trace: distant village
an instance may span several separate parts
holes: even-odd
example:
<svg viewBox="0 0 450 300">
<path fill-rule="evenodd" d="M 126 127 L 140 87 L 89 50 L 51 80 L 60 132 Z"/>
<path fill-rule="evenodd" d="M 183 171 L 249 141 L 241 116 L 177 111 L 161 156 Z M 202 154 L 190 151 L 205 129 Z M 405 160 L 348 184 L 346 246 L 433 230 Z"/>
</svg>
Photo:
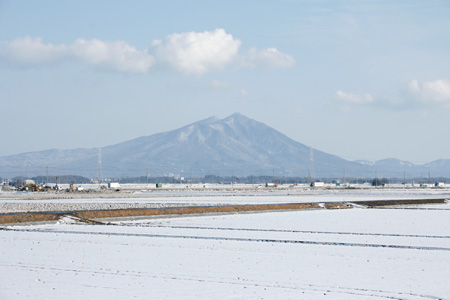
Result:
<svg viewBox="0 0 450 300">
<path fill-rule="evenodd" d="M 1 182 L 0 186 L 2 191 L 12 191 L 35 192 L 47 191 L 84 192 L 95 190 L 120 191 L 125 186 L 130 186 L 135 185 L 149 189 L 158 189 L 175 185 L 188 188 L 193 187 L 201 187 L 205 188 L 211 186 L 227 188 L 236 186 L 244 187 L 242 186 L 265 188 L 292 188 L 296 187 L 317 188 L 365 188 L 369 187 L 412 188 L 444 188 L 450 184 L 450 178 L 425 178 L 421 177 L 408 179 L 404 178 L 366 178 L 360 179 L 350 178 L 338 179 L 322 178 L 314 179 L 310 177 L 286 177 L 264 176 L 245 176 L 247 177 L 209 175 L 201 177 L 190 177 L 188 178 L 171 174 L 170 176 L 154 177 L 143 176 L 139 177 L 113 178 L 91 179 L 86 177 L 74 175 L 52 176 L 38 176 L 29 178 L 20 176 L 9 179 L 5 178 L 0 178 Z"/>
</svg>

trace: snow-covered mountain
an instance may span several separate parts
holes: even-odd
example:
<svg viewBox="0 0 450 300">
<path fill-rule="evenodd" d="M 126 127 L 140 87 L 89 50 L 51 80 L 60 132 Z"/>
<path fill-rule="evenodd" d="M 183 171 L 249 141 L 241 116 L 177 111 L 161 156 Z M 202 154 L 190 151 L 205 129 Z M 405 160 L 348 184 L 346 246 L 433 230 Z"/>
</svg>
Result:
<svg viewBox="0 0 450 300">
<path fill-rule="evenodd" d="M 366 161 L 357 161 L 360 165 L 371 166 L 372 172 L 375 172 L 375 176 L 388 177 L 393 177 L 402 178 L 403 176 L 410 177 L 428 177 L 429 175 L 433 177 L 450 177 L 450 159 L 442 159 L 431 162 L 426 164 L 418 165 L 408 161 L 405 161 L 393 158 L 389 158 L 387 159 L 379 160 L 374 162 Z"/>
<path fill-rule="evenodd" d="M 259 175 L 263 174 L 271 175 L 275 172 L 279 176 L 308 176 L 308 171 L 314 176 L 342 176 L 344 168 L 363 170 L 359 165 L 325 153 L 317 150 L 313 150 L 314 164 L 310 165 L 310 147 L 304 145 L 295 141 L 266 125 L 236 113 L 224 119 L 219 119 L 212 117 L 186 126 L 176 130 L 139 138 L 119 144 L 102 148 L 102 154 L 104 158 L 103 166 L 115 167 L 114 173 L 131 175 L 132 171 L 144 170 L 147 166 L 152 174 L 189 174 L 191 170 L 196 175 Z"/>
<path fill-rule="evenodd" d="M 405 169 L 409 176 L 418 176 L 426 166 L 416 166 L 410 163 L 392 159 L 375 162 L 373 164 L 349 161 L 314 149 L 311 162 L 311 148 L 291 139 L 283 134 L 264 124 L 237 113 L 223 119 L 212 117 L 175 130 L 143 137 L 102 148 L 102 177 L 133 176 L 145 176 L 148 168 L 150 176 L 177 174 L 188 177 L 191 172 L 194 176 L 215 175 L 235 175 L 239 176 L 254 175 L 296 176 L 329 177 L 351 177 L 371 177 L 377 172 L 382 177 L 385 170 L 386 176 L 402 176 Z M 51 150 L 0 157 L 0 176 L 31 175 L 44 175 L 48 166 L 50 174 L 56 175 L 71 174 L 82 175 L 94 178 L 98 175 L 98 149 L 77 149 L 73 150 Z M 435 170 L 448 166 L 449 162 L 443 161 L 429 164 Z M 420 169 L 417 173 L 416 168 Z"/>
</svg>

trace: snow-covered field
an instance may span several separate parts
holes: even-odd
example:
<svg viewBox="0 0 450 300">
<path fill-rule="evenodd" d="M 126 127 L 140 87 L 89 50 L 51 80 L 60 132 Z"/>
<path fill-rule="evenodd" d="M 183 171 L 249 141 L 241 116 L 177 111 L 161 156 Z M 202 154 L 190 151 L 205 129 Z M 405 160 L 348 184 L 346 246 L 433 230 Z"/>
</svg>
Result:
<svg viewBox="0 0 450 300">
<path fill-rule="evenodd" d="M 320 210 L 167 218 L 116 222 L 108 225 L 91 225 L 75 224 L 69 219 L 63 219 L 57 224 L 26 226 L 10 226 L 0 232 L 0 299 L 423 299 L 450 299 L 450 203 L 407 208 Z M 250 201 L 267 201 L 267 197 L 253 196 Z M 331 201 L 341 201 L 330 195 L 324 195 Z M 275 201 L 285 202 L 285 195 Z M 375 195 L 359 195 L 358 199 Z"/>
<path fill-rule="evenodd" d="M 450 199 L 450 189 L 446 188 L 428 189 L 377 188 L 351 189 L 313 189 L 302 187 L 296 188 L 247 190 L 237 188 L 234 190 L 168 190 L 164 189 L 160 190 L 113 193 L 28 193 L 6 192 L 0 193 L 0 213 L 26 212 L 37 211 L 60 211 L 106 209 L 143 208 L 193 206 L 226 205 L 292 203 L 362 201 L 367 200 L 421 199 L 439 198 Z"/>
</svg>

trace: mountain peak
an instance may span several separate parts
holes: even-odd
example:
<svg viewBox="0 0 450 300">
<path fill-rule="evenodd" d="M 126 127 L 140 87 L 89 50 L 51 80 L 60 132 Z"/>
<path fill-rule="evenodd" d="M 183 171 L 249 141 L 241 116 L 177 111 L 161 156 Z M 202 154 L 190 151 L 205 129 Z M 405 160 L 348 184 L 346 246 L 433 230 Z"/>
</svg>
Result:
<svg viewBox="0 0 450 300">
<path fill-rule="evenodd" d="M 242 123 L 247 122 L 253 120 L 237 112 L 223 119 L 221 119 L 215 116 L 212 116 L 207 118 L 190 124 L 183 127 L 189 127 L 193 125 L 211 125 L 217 123 L 225 123 L 230 125 L 234 123 Z"/>
<path fill-rule="evenodd" d="M 238 112 L 236 112 L 231 115 L 230 116 L 230 117 L 239 118 L 248 118 L 242 114 Z"/>
<path fill-rule="evenodd" d="M 240 113 L 236 112 L 229 116 L 224 119 L 224 120 L 228 119 L 243 120 L 249 120 L 249 118 Z"/>
<path fill-rule="evenodd" d="M 197 125 L 209 125 L 217 122 L 221 120 L 219 118 L 215 116 L 212 116 L 205 119 L 188 124 L 181 128 L 180 129 L 191 127 Z"/>
<path fill-rule="evenodd" d="M 254 120 L 251 119 L 239 113 L 235 113 L 223 119 L 222 122 L 223 122 L 230 125 L 237 123 L 241 125 L 254 121 Z"/>
<path fill-rule="evenodd" d="M 209 124 L 214 123 L 220 120 L 219 118 L 215 116 L 210 116 L 212 117 L 209 117 L 205 119 L 201 120 L 195 123 L 200 124 L 204 124 L 208 125 Z"/>
</svg>

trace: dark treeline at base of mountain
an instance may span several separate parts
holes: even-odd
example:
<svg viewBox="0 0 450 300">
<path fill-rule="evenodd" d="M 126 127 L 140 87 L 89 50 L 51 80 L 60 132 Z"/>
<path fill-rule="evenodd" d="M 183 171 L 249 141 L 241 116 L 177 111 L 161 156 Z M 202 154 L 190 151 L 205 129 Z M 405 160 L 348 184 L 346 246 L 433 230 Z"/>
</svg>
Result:
<svg viewBox="0 0 450 300">
<path fill-rule="evenodd" d="M 137 183 L 142 184 L 151 183 L 180 184 L 201 183 L 224 184 L 263 184 L 267 183 L 288 184 L 301 184 L 310 183 L 316 181 L 321 181 L 327 183 L 338 183 L 361 184 L 367 183 L 372 185 L 412 183 L 424 183 L 433 184 L 437 182 L 450 183 L 450 178 L 442 177 L 420 177 L 403 179 L 405 178 L 321 178 L 301 177 L 287 177 L 265 176 L 249 176 L 245 177 L 208 175 L 203 177 L 182 178 L 166 177 L 149 177 L 143 176 L 137 177 L 109 178 L 102 181 L 105 184 L 109 182 L 130 183 Z M 28 178 L 21 176 L 13 178 L 10 182 L 11 185 L 24 183 L 26 179 L 31 179 L 40 184 L 52 183 L 65 184 L 81 184 L 98 183 L 97 179 L 90 179 L 82 176 L 74 175 L 65 175 L 61 176 L 47 176 L 39 176 Z"/>
<path fill-rule="evenodd" d="M 321 178 L 299 177 L 284 177 L 262 176 L 254 176 L 240 177 L 208 175 L 203 177 L 183 178 L 183 179 L 171 177 L 149 177 L 143 176 L 139 177 L 119 178 L 112 178 L 107 181 L 123 183 L 139 183 L 143 184 L 147 183 L 170 183 L 174 184 L 179 183 L 185 184 L 194 183 L 204 183 L 227 184 L 235 183 L 238 184 L 263 184 L 267 183 L 288 184 L 298 184 L 310 183 L 315 181 L 319 181 L 327 183 L 339 183 L 362 184 L 367 183 L 371 184 L 374 182 L 381 184 L 395 184 L 408 183 L 406 184 L 417 183 L 428 183 L 433 184 L 437 182 L 450 183 L 450 178 L 440 177 L 433 178 L 429 177 L 425 178 L 421 177 L 413 178 L 407 178 L 406 183 L 404 178 L 346 178 L 345 180 L 341 178 Z"/>
<path fill-rule="evenodd" d="M 11 180 L 12 184 L 14 185 L 18 184 L 22 184 L 25 180 L 30 179 L 34 180 L 37 183 L 44 184 L 49 183 L 68 184 L 72 183 L 75 184 L 87 184 L 92 182 L 92 180 L 88 178 L 82 176 L 74 175 L 63 175 L 61 176 L 38 176 L 29 178 L 21 176 L 15 177 Z"/>
</svg>

